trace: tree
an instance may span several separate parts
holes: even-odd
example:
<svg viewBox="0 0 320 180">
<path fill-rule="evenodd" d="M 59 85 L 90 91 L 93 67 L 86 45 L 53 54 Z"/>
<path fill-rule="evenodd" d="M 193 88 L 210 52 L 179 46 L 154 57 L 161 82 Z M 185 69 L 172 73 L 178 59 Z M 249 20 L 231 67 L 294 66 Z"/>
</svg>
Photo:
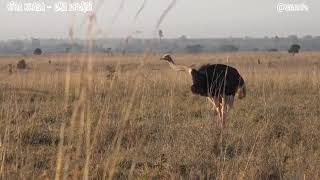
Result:
<svg viewBox="0 0 320 180">
<path fill-rule="evenodd" d="M 303 40 L 312 40 L 313 39 L 312 35 L 305 35 L 304 37 L 303 35 Z"/>
<path fill-rule="evenodd" d="M 202 52 L 203 48 L 203 46 L 199 44 L 195 44 L 197 45 L 189 45 L 185 47 L 187 48 L 185 48 L 188 53 L 198 53 Z"/>
<path fill-rule="evenodd" d="M 266 50 L 269 52 L 278 52 L 278 49 L 274 48 L 271 48 Z"/>
<path fill-rule="evenodd" d="M 183 35 L 177 39 L 180 41 L 186 41 L 188 39 L 186 35 Z"/>
<path fill-rule="evenodd" d="M 36 48 L 33 53 L 35 55 L 41 55 L 42 54 L 42 50 L 40 48 Z"/>
<path fill-rule="evenodd" d="M 278 45 L 279 47 L 278 43 L 280 42 L 280 38 L 276 35 L 273 40 L 274 42 L 274 49 L 278 49 Z"/>
<path fill-rule="evenodd" d="M 104 50 L 105 54 L 106 52 L 108 56 L 112 56 L 112 48 L 107 48 Z"/>
<path fill-rule="evenodd" d="M 301 46 L 297 44 L 293 44 L 293 46 L 292 44 L 288 51 L 290 53 L 294 55 L 297 53 L 299 53 L 301 47 L 299 47 Z"/>
<path fill-rule="evenodd" d="M 161 30 L 158 31 L 159 38 L 161 41 L 164 36 L 163 31 Z"/>
<path fill-rule="evenodd" d="M 19 51 L 23 50 L 24 46 L 23 41 L 17 40 L 11 40 L 13 41 L 9 41 L 9 46 L 14 49 L 16 50 L 14 51 Z"/>
<path fill-rule="evenodd" d="M 223 45 L 219 47 L 220 51 L 225 52 L 236 52 L 240 49 L 236 46 L 234 45 Z"/>
</svg>

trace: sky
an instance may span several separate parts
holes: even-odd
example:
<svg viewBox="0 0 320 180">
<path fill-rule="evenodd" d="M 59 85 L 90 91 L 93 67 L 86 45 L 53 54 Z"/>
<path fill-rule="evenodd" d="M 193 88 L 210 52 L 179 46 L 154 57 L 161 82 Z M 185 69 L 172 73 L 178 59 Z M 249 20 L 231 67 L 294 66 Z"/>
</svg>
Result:
<svg viewBox="0 0 320 180">
<path fill-rule="evenodd" d="M 286 36 L 294 34 L 301 36 L 307 35 L 320 36 L 320 0 L 244 0 L 240 1 L 234 0 L 177 0 L 175 4 L 165 17 L 159 27 L 164 32 L 164 36 L 168 38 L 175 38 L 184 35 L 191 38 L 205 38 L 240 37 L 248 36 L 253 37 L 276 36 Z M 94 31 L 96 37 L 113 38 L 132 36 L 142 38 L 157 37 L 157 29 L 156 25 L 164 11 L 166 10 L 173 0 L 2 0 L 0 2 L 0 40 L 13 39 L 44 38 L 68 38 L 69 27 L 73 27 L 75 36 L 81 38 L 86 38 L 88 14 L 84 13 L 64 12 L 56 12 L 52 9 L 42 13 L 32 12 L 9 12 L 7 8 L 7 4 L 12 1 L 17 3 L 36 2 L 43 2 L 47 5 L 55 6 L 59 2 L 73 2 L 88 1 L 92 3 L 96 11 L 96 22 Z M 288 11 L 278 12 L 279 4 L 283 5 L 292 4 L 302 4 L 308 7 L 306 11 L 296 12 Z M 135 22 L 134 18 L 144 1 L 146 2 L 143 9 Z"/>
</svg>

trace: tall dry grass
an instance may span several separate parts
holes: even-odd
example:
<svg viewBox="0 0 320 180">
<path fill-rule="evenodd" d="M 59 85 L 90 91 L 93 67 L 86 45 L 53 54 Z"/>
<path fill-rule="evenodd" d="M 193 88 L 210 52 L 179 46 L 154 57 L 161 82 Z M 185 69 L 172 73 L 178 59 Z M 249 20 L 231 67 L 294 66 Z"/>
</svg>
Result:
<svg viewBox="0 0 320 180">
<path fill-rule="evenodd" d="M 215 117 L 205 98 L 192 95 L 190 91 L 191 81 L 187 74 L 173 72 L 155 56 L 143 55 L 119 56 L 90 55 L 92 68 L 88 68 L 88 55 L 54 55 L 25 57 L 28 64 L 28 70 L 13 69 L 13 73 L 8 73 L 7 64 L 15 64 L 21 57 L 1 57 L 0 86 L 0 175 L 1 179 L 174 179 L 318 179 L 320 164 L 320 131 L 320 101 L 320 52 L 310 52 L 292 56 L 285 53 L 246 53 L 224 54 L 177 55 L 177 62 L 183 64 L 226 63 L 238 68 L 247 82 L 248 96 L 243 100 L 237 100 L 228 118 L 222 141 L 220 141 L 220 132 L 215 122 Z M 262 64 L 256 63 L 259 58 Z M 48 63 L 49 58 L 53 63 Z"/>
</svg>

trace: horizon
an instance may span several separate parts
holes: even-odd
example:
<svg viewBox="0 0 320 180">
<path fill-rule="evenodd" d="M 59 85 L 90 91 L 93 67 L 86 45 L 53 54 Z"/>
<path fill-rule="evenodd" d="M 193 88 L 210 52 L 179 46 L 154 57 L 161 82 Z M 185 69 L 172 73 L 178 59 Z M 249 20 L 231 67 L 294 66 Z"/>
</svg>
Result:
<svg viewBox="0 0 320 180">
<path fill-rule="evenodd" d="M 251 36 L 225 37 L 200 37 L 194 38 L 186 36 L 187 38 L 187 40 L 212 40 L 210 39 L 217 40 L 236 39 L 271 39 L 276 37 L 276 34 L 275 36 Z M 0 41 L 4 42 L 5 41 L 15 41 L 13 40 L 21 41 L 25 41 L 34 39 L 43 40 L 64 40 L 66 41 L 71 39 L 69 37 L 61 38 L 44 38 L 32 37 L 28 37 L 30 38 L 18 39 L 0 39 Z M 310 36 L 313 38 L 320 38 L 320 34 L 315 35 L 309 34 L 307 34 L 299 36 L 294 34 L 289 34 L 291 35 L 283 36 L 277 36 L 277 37 L 281 39 L 281 38 L 285 39 L 290 37 L 291 36 L 295 36 L 300 39 L 307 38 L 305 37 Z M 103 37 L 99 38 L 94 38 L 91 40 L 124 40 L 128 38 L 128 37 Z M 131 39 L 148 40 L 157 40 L 160 38 L 156 37 L 149 37 L 143 38 L 145 37 L 139 38 L 133 37 L 129 37 Z M 181 38 L 181 36 L 179 37 L 165 37 L 161 39 L 163 40 L 176 40 L 180 38 Z M 74 38 L 74 40 L 79 41 L 84 41 L 88 40 L 84 38 L 80 38 L 76 37 L 78 38 Z"/>
</svg>

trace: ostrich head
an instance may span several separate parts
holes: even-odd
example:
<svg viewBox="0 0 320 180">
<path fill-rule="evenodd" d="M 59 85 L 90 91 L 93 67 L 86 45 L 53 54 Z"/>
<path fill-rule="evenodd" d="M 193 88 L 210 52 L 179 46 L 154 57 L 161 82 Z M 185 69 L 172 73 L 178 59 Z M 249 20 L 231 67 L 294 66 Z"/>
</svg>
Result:
<svg viewBox="0 0 320 180">
<path fill-rule="evenodd" d="M 167 61 L 171 68 L 176 71 L 185 71 L 189 73 L 192 78 L 193 84 L 191 87 L 191 89 L 192 93 L 205 96 L 207 95 L 207 89 L 206 91 L 207 85 L 207 80 L 205 75 L 201 74 L 198 70 L 182 65 L 176 65 L 174 61 L 170 54 L 165 54 L 159 59 L 162 60 Z"/>
<path fill-rule="evenodd" d="M 170 54 L 165 54 L 159 59 L 162 60 L 167 61 L 171 68 L 176 71 L 187 71 L 191 76 L 191 72 L 193 69 L 189 67 L 182 65 L 176 65 L 173 59 Z"/>
<path fill-rule="evenodd" d="M 159 59 L 162 60 L 167 61 L 167 62 L 175 64 L 170 54 L 165 54 Z"/>
</svg>

